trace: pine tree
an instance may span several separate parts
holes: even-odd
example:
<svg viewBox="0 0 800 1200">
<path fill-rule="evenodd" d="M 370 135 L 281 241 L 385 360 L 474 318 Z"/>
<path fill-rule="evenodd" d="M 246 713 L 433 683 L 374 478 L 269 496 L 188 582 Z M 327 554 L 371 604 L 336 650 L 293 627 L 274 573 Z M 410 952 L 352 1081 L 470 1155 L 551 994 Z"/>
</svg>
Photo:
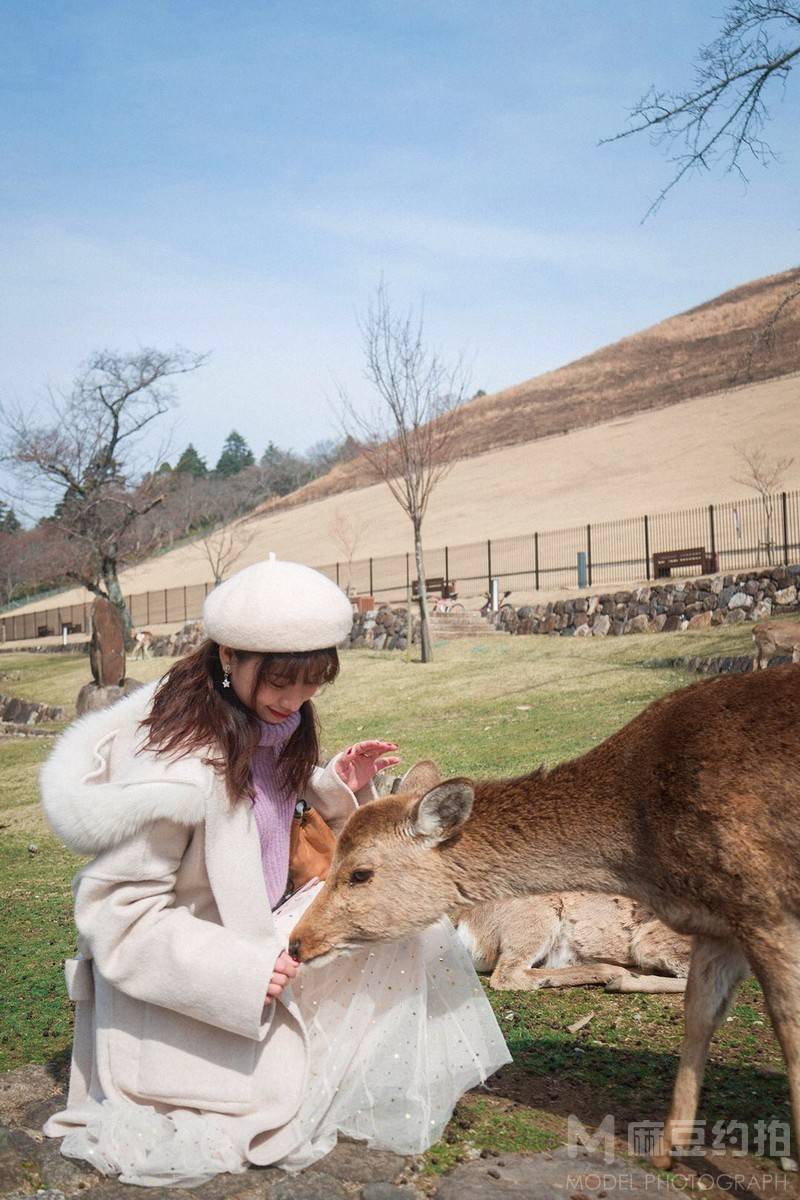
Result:
<svg viewBox="0 0 800 1200">
<path fill-rule="evenodd" d="M 232 430 L 224 442 L 223 449 L 215 468 L 216 473 L 224 477 L 229 477 L 237 474 L 247 467 L 254 465 L 255 459 L 251 450 L 244 438 L 236 430 Z"/>
<path fill-rule="evenodd" d="M 208 469 L 205 461 L 198 453 L 191 442 L 182 453 L 175 466 L 174 471 L 180 473 L 187 473 L 197 477 L 202 477 L 208 474 Z"/>
<path fill-rule="evenodd" d="M 17 532 L 21 529 L 21 524 L 16 515 L 12 507 L 7 506 L 3 501 L 0 501 L 0 532 L 9 534 L 13 534 Z"/>
</svg>

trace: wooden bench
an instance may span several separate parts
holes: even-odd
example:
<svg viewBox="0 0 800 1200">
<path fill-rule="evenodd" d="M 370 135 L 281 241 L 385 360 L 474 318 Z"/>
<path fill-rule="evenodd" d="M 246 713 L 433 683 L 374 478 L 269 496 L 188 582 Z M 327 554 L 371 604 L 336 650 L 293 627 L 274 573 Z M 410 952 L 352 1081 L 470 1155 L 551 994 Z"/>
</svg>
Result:
<svg viewBox="0 0 800 1200">
<path fill-rule="evenodd" d="M 694 547 L 667 551 L 654 552 L 653 557 L 653 572 L 656 579 L 669 577 L 673 568 L 698 568 L 702 574 L 711 574 L 719 571 L 719 560 L 716 552 L 707 553 L 704 547 Z"/>
<path fill-rule="evenodd" d="M 377 607 L 373 596 L 367 595 L 359 595 L 351 597 L 351 601 L 354 611 L 359 614 L 374 610 Z"/>
<path fill-rule="evenodd" d="M 442 577 L 426 577 L 425 582 L 426 595 L 438 592 L 442 600 L 456 597 L 456 585 L 455 581 L 447 581 Z M 412 582 L 411 590 L 412 598 L 419 599 L 419 581 L 415 578 Z"/>
</svg>

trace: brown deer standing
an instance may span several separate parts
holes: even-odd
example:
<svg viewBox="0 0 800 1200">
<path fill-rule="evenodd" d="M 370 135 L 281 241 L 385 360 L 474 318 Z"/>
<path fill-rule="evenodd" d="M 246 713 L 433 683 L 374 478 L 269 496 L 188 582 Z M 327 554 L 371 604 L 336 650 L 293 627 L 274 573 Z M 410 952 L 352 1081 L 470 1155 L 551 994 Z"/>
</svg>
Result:
<svg viewBox="0 0 800 1200">
<path fill-rule="evenodd" d="M 685 1031 L 671 1108 L 654 1162 L 666 1167 L 674 1150 L 689 1145 L 711 1036 L 726 1012 L 736 984 L 752 969 L 761 984 L 788 1069 L 795 1137 L 800 1125 L 800 666 L 786 666 L 754 674 L 721 676 L 660 699 L 602 744 L 575 760 L 516 779 L 474 784 L 465 779 L 446 780 L 421 796 L 387 796 L 356 810 L 343 830 L 325 886 L 293 931 L 289 950 L 304 963 L 366 943 L 400 938 L 459 906 L 516 895 L 580 889 L 623 894 L 646 905 L 670 927 L 694 939 L 685 1006 Z"/>
</svg>

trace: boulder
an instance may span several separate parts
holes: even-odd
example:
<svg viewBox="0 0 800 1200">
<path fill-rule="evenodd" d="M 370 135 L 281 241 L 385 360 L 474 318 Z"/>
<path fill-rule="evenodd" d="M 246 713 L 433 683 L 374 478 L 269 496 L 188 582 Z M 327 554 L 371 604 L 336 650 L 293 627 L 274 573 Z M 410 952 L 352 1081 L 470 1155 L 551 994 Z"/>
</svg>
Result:
<svg viewBox="0 0 800 1200">
<path fill-rule="evenodd" d="M 727 604 L 729 611 L 739 609 L 750 609 L 753 605 L 753 596 L 742 591 L 733 594 L 728 601 Z"/>
<path fill-rule="evenodd" d="M 649 632 L 650 623 L 649 618 L 645 615 L 640 614 L 627 621 L 624 628 L 624 633 L 629 634 L 644 634 Z"/>
<path fill-rule="evenodd" d="M 559 1200 L 589 1200 L 622 1194 L 645 1197 L 658 1192 L 657 1185 L 662 1182 L 652 1171 L 646 1171 L 632 1161 L 607 1157 L 598 1150 L 589 1151 L 581 1147 L 566 1146 L 532 1155 L 513 1152 L 498 1153 L 490 1151 L 488 1158 L 478 1157 L 443 1176 L 434 1195 L 434 1200 Z"/>
<path fill-rule="evenodd" d="M 781 606 L 790 606 L 797 603 L 798 595 L 798 591 L 796 585 L 791 585 L 776 591 L 774 599 L 776 605 Z"/>
<path fill-rule="evenodd" d="M 710 627 L 712 620 L 712 613 L 709 609 L 695 613 L 690 619 L 687 627 L 689 631 L 701 630 Z"/>
<path fill-rule="evenodd" d="M 609 616 L 601 614 L 595 616 L 592 628 L 592 636 L 603 637 L 608 635 L 611 625 L 611 621 Z"/>
<path fill-rule="evenodd" d="M 674 613 L 667 615 L 663 629 L 664 632 L 673 632 L 680 631 L 686 628 L 687 623 L 685 618 L 682 614 Z"/>
<path fill-rule="evenodd" d="M 92 681 L 80 688 L 76 701 L 76 712 L 77 716 L 107 708 L 118 700 L 144 685 L 140 681 L 129 678 L 119 685 L 102 686 Z"/>
<path fill-rule="evenodd" d="M 725 616 L 724 623 L 727 625 L 742 623 L 746 620 L 746 615 L 743 608 L 740 607 L 729 610 Z"/>
</svg>

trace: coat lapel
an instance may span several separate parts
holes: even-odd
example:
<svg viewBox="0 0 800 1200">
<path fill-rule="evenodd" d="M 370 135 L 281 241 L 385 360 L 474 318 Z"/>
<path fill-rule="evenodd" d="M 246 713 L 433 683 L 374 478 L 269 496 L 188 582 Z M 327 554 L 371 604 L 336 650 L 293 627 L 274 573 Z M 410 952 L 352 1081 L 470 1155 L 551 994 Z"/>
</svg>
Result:
<svg viewBox="0 0 800 1200">
<path fill-rule="evenodd" d="M 220 780 L 212 786 L 206 818 L 205 856 L 209 880 L 223 924 L 243 935 L 254 938 L 275 937 L 276 932 L 270 909 L 263 873 L 258 833 L 250 804 L 245 801 L 234 804 L 229 803 L 223 784 Z"/>
<path fill-rule="evenodd" d="M 215 779 L 209 796 L 206 817 L 205 846 L 206 869 L 222 923 L 228 928 L 253 939 L 277 938 L 277 931 L 270 908 L 262 867 L 259 836 L 250 804 L 245 801 L 230 805 L 222 782 Z M 291 988 L 287 988 L 280 998 L 282 1005 L 294 1016 L 305 1040 L 305 1025 L 300 1011 L 292 996 Z"/>
</svg>

